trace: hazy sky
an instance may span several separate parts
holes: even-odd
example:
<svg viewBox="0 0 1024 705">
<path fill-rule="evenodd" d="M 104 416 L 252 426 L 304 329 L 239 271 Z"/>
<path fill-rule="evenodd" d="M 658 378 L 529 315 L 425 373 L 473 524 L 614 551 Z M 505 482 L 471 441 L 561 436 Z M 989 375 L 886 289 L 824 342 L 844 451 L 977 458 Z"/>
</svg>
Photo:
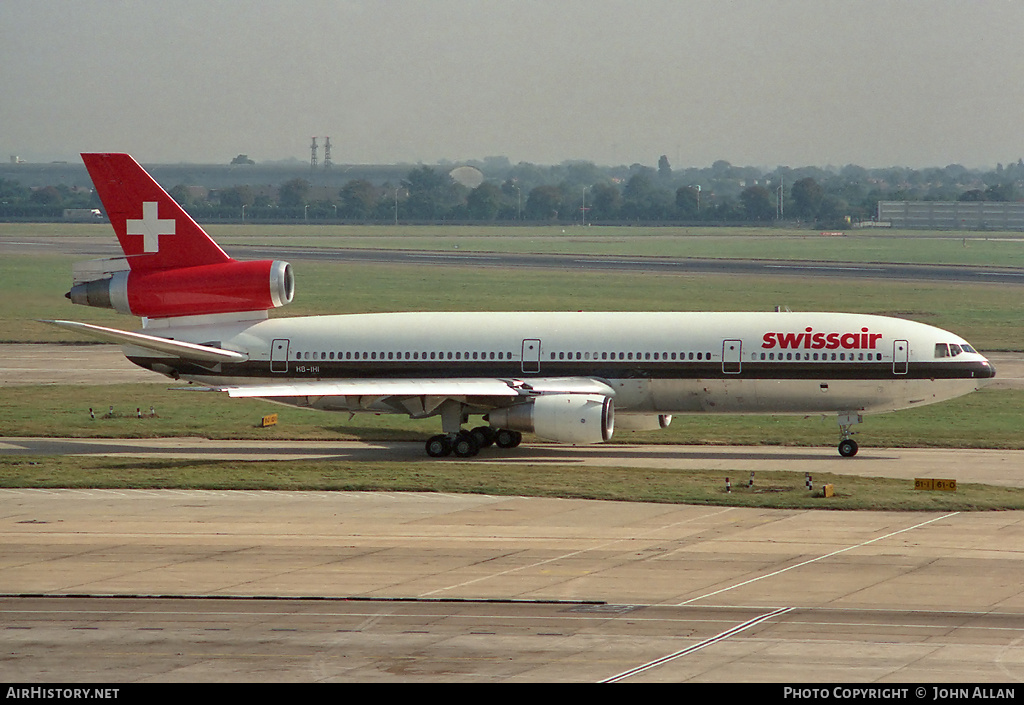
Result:
<svg viewBox="0 0 1024 705">
<path fill-rule="evenodd" d="M 30 161 L 76 158 L 81 151 L 128 151 L 144 162 L 226 162 L 241 152 L 258 161 L 294 157 L 308 161 L 310 136 L 331 136 L 334 163 L 432 162 L 498 156 L 547 165 L 578 158 L 604 165 L 641 163 L 653 166 L 664 153 L 673 166 L 706 166 L 721 158 L 737 165 L 943 166 L 953 163 L 982 168 L 1024 157 L 1024 1 L 1001 0 L 252 0 L 0 0 L 0 159 L 16 154 Z"/>
</svg>

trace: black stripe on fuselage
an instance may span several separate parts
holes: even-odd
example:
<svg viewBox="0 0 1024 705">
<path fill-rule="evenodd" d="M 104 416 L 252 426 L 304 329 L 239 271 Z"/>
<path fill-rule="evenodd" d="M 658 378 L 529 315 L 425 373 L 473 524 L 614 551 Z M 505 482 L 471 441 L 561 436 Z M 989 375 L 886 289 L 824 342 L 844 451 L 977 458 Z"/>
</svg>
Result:
<svg viewBox="0 0 1024 705">
<path fill-rule="evenodd" d="M 541 361 L 539 372 L 524 372 L 521 361 L 417 361 L 395 360 L 355 361 L 288 361 L 286 372 L 272 372 L 270 361 L 251 361 L 235 364 L 224 363 L 212 368 L 183 360 L 131 356 L 128 360 L 141 367 L 161 372 L 174 368 L 181 377 L 216 376 L 220 378 L 236 378 L 242 384 L 245 379 L 282 380 L 380 379 L 397 378 L 404 379 L 491 378 L 572 377 L 618 379 L 817 379 L 825 380 L 852 379 L 896 380 L 901 379 L 985 379 L 995 376 L 994 367 L 983 362 L 909 362 L 904 373 L 896 373 L 903 368 L 898 362 L 895 370 L 892 361 L 860 362 L 823 362 L 792 361 L 732 363 L 729 372 L 724 371 L 721 361 L 696 362 L 580 361 Z"/>
</svg>

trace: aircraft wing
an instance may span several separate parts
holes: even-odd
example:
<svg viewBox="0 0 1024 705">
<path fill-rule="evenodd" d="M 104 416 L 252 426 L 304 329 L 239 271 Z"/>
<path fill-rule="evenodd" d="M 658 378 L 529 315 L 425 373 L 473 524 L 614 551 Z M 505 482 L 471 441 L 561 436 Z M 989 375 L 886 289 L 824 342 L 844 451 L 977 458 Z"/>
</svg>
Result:
<svg viewBox="0 0 1024 705">
<path fill-rule="evenodd" d="M 589 378 L 533 378 L 528 380 L 491 378 L 421 378 L 384 379 L 301 380 L 294 380 L 277 384 L 262 384 L 239 386 L 225 386 L 217 388 L 233 397 L 252 397 L 267 398 L 309 396 L 313 397 L 334 396 L 361 396 L 402 398 L 414 396 L 449 397 L 496 397 L 508 399 L 556 393 L 569 394 L 600 394 L 614 397 L 615 391 L 605 382 Z"/>
</svg>

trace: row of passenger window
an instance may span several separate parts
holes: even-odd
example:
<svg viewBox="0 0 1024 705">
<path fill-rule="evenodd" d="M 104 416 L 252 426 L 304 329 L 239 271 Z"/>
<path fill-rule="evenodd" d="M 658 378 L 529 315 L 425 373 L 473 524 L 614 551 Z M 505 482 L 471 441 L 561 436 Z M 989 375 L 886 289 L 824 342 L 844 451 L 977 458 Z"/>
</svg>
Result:
<svg viewBox="0 0 1024 705">
<path fill-rule="evenodd" d="M 644 352 L 599 352 L 550 352 L 550 360 L 659 360 L 711 360 L 711 352 L 691 352 L 687 353 L 681 352 Z"/>
<path fill-rule="evenodd" d="M 359 352 L 347 351 L 341 352 L 297 351 L 294 360 L 449 360 L 513 360 L 512 352 L 375 352 L 363 351 Z M 551 352 L 550 360 L 711 360 L 711 352 L 660 352 L 634 352 Z"/>
<path fill-rule="evenodd" d="M 513 360 L 512 352 L 453 352 L 449 351 L 391 352 L 348 351 L 342 352 L 300 351 L 295 353 L 295 360 L 504 360 Z M 711 352 L 644 352 L 557 352 L 551 352 L 550 360 L 602 360 L 606 361 L 623 360 L 648 360 L 661 361 L 712 360 Z M 795 360 L 832 361 L 882 361 L 882 353 L 858 353 L 778 352 L 754 352 L 749 359 L 753 361 Z"/>
<path fill-rule="evenodd" d="M 807 352 L 793 352 L 779 353 L 771 352 L 767 353 L 763 352 L 759 353 L 751 353 L 751 361 L 791 360 L 834 361 L 879 361 L 883 359 L 882 353 L 867 353 L 861 352 L 857 353 L 833 352 L 829 353 Z"/>
<path fill-rule="evenodd" d="M 371 352 L 367 351 L 321 352 L 300 351 L 295 353 L 295 360 L 446 360 L 470 360 L 512 360 L 512 352 L 456 352 L 446 351 L 418 352 Z"/>
</svg>

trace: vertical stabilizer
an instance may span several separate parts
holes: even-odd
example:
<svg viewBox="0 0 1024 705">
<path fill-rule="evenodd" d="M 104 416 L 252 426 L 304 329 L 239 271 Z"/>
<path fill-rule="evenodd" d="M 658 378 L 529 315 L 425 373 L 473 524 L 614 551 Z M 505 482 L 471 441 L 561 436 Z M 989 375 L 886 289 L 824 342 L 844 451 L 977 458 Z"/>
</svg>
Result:
<svg viewBox="0 0 1024 705">
<path fill-rule="evenodd" d="M 116 153 L 86 154 L 81 155 L 99 195 L 116 235 L 133 271 L 161 270 L 230 262 L 230 258 L 206 233 L 130 155 Z"/>
</svg>

